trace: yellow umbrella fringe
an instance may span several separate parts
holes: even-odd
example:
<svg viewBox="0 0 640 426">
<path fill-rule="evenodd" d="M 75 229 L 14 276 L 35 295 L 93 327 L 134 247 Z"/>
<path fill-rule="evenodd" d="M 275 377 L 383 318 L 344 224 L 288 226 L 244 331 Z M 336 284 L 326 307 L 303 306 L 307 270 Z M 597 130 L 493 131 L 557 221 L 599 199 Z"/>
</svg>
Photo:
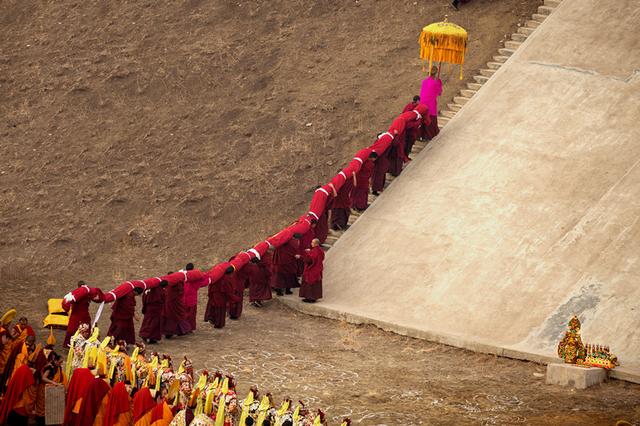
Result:
<svg viewBox="0 0 640 426">
<path fill-rule="evenodd" d="M 218 403 L 218 409 L 216 413 L 216 415 L 215 426 L 224 426 L 225 410 L 225 404 L 226 406 L 224 394 L 219 400 Z"/>
</svg>

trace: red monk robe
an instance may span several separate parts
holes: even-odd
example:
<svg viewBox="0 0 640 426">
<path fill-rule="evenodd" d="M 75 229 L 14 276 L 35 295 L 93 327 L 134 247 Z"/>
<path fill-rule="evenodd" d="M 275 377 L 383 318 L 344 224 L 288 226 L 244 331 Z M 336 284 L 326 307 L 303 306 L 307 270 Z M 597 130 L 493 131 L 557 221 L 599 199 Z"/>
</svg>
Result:
<svg viewBox="0 0 640 426">
<path fill-rule="evenodd" d="M 228 302 L 228 311 L 230 319 L 238 320 L 242 314 L 244 291 L 248 284 L 247 276 L 245 270 L 246 266 L 222 279 L 229 279 L 230 283 L 230 286 L 235 297 Z"/>
<path fill-rule="evenodd" d="M 230 301 L 237 301 L 237 297 L 234 293 L 231 281 L 226 274 L 219 281 L 211 283 L 208 288 L 208 302 L 204 320 L 213 324 L 215 328 L 221 328 L 225 327 L 227 306 Z"/>
<path fill-rule="evenodd" d="M 134 290 L 114 301 L 112 308 L 111 323 L 107 335 L 112 336 L 117 340 L 123 340 L 128 344 L 135 344 L 136 337 L 135 332 L 134 320 L 136 303 Z"/>
<path fill-rule="evenodd" d="M 189 273 L 195 277 L 193 278 L 188 278 L 184 284 L 184 302 L 187 319 L 190 325 L 191 331 L 195 331 L 196 327 L 198 296 L 198 291 L 200 288 L 208 286 L 211 282 L 211 278 L 207 275 L 193 270 Z"/>
<path fill-rule="evenodd" d="M 106 413 L 104 426 L 127 426 L 133 424 L 133 416 L 131 404 L 131 399 L 123 382 L 116 383 L 111 391 L 106 409 Z"/>
<path fill-rule="evenodd" d="M 88 368 L 79 368 L 74 370 L 70 380 L 67 392 L 64 419 L 64 425 L 76 426 L 79 425 L 79 412 L 82 405 L 82 400 L 87 396 L 90 384 L 93 382 L 94 376 Z"/>
<path fill-rule="evenodd" d="M 75 333 L 80 325 L 81 324 L 91 324 L 91 317 L 89 311 L 89 306 L 93 298 L 97 296 L 100 290 L 96 288 L 87 287 L 90 291 L 77 300 L 70 302 L 70 315 L 64 341 L 64 347 L 69 348 L 70 339 Z M 63 304 L 64 309 L 67 305 Z"/>
<path fill-rule="evenodd" d="M 345 182 L 338 192 L 332 204 L 332 221 L 331 228 L 335 230 L 342 230 L 347 228 L 348 220 L 350 215 L 352 202 L 351 201 L 351 195 L 354 185 L 353 175 L 348 177 L 345 174 Z M 340 173 L 344 175 L 341 171 Z"/>
<path fill-rule="evenodd" d="M 28 418 L 31 414 L 33 410 L 33 404 L 35 400 L 35 381 L 34 376 L 31 370 L 27 365 L 23 365 L 13 375 L 8 384 L 7 390 L 0 404 L 0 424 L 27 424 Z"/>
<path fill-rule="evenodd" d="M 410 161 L 404 150 L 405 144 L 405 131 L 407 118 L 402 114 L 394 120 L 389 129 L 389 131 L 394 137 L 392 144 L 389 150 L 389 173 L 394 176 L 399 176 L 402 171 L 403 166 L 405 162 Z M 413 117 L 415 114 L 409 114 Z"/>
<path fill-rule="evenodd" d="M 151 423 L 152 410 L 156 407 L 156 403 L 147 387 L 144 387 L 137 392 L 136 392 L 133 398 L 133 416 L 134 426 L 149 426 Z"/>
<path fill-rule="evenodd" d="M 273 263 L 272 288 L 276 289 L 277 295 L 282 295 L 283 289 L 291 295 L 291 288 L 298 287 L 297 274 L 297 260 L 295 256 L 298 254 L 299 246 L 299 239 L 292 238 L 288 242 L 281 246 L 276 248 L 273 253 Z"/>
<path fill-rule="evenodd" d="M 368 197 L 371 177 L 374 169 L 374 161 L 371 159 L 365 159 L 360 169 L 356 174 L 355 178 L 356 182 L 351 194 L 352 207 L 359 211 L 365 211 L 368 207 Z"/>
<path fill-rule="evenodd" d="M 151 343 L 155 343 L 161 340 L 163 329 L 163 313 L 165 302 L 165 289 L 160 286 L 146 290 L 143 294 L 142 301 L 143 303 L 142 312 L 144 316 L 140 329 L 139 336 Z"/>
<path fill-rule="evenodd" d="M 184 281 L 180 281 L 172 285 L 170 284 L 165 291 L 165 303 L 163 313 L 164 320 L 163 323 L 163 333 L 169 338 L 175 335 L 183 335 L 188 333 L 191 329 L 186 315 L 186 311 L 184 305 Z"/>
<path fill-rule="evenodd" d="M 249 302 L 255 305 L 261 306 L 261 302 L 272 299 L 270 283 L 271 275 L 268 262 L 265 258 L 266 254 L 262 259 L 256 262 L 251 262 L 244 267 L 247 277 L 249 285 Z"/>
<path fill-rule="evenodd" d="M 299 295 L 306 302 L 314 302 L 322 297 L 322 276 L 323 270 L 324 252 L 318 245 L 314 244 L 314 246 L 306 253 L 304 258 L 305 266 L 302 282 Z"/>
<path fill-rule="evenodd" d="M 100 378 L 94 377 L 89 384 L 80 407 L 76 425 L 81 426 L 92 426 L 99 413 L 102 406 L 106 406 L 108 400 L 107 396 L 111 389 L 108 383 L 104 379 Z M 101 413 L 100 417 L 105 413 Z"/>
</svg>

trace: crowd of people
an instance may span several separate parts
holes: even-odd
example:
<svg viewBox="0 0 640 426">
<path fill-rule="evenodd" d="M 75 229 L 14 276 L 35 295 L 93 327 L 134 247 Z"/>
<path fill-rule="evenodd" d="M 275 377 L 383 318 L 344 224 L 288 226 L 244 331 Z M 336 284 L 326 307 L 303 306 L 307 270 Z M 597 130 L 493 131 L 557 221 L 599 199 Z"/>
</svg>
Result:
<svg viewBox="0 0 640 426">
<path fill-rule="evenodd" d="M 66 361 L 55 349 L 55 340 L 51 333 L 45 346 L 35 344 L 35 334 L 24 317 L 13 327 L 4 317 L 0 331 L 1 350 L 0 369 L 3 380 L 0 389 L 0 424 L 21 426 L 29 424 L 32 417 L 38 425 L 45 425 L 45 390 L 47 386 L 63 387 L 65 392 L 64 425 L 85 426 L 133 425 L 137 426 L 188 425 L 244 426 L 259 425 L 299 426 L 326 425 L 327 421 L 322 410 L 311 410 L 301 401 L 295 403 L 288 397 L 277 405 L 271 393 L 261 394 L 254 385 L 243 400 L 237 399 L 235 378 L 232 374 L 203 370 L 196 378 L 192 362 L 185 356 L 176 367 L 169 355 L 148 351 L 143 343 L 130 345 L 109 335 L 100 341 L 100 330 L 83 322 L 71 338 Z M 341 425 L 350 425 L 350 419 L 344 419 Z"/>
</svg>

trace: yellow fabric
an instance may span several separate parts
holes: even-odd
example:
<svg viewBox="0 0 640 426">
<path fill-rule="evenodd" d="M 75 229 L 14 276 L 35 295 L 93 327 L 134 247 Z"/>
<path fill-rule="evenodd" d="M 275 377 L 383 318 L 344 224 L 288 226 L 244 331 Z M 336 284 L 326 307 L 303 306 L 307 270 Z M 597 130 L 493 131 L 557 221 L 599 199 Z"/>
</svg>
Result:
<svg viewBox="0 0 640 426">
<path fill-rule="evenodd" d="M 43 327 L 48 327 L 55 326 L 59 327 L 64 328 L 68 327 L 69 317 L 65 314 L 48 314 L 43 321 Z"/>
<path fill-rule="evenodd" d="M 66 315 L 66 313 L 62 307 L 62 305 L 63 299 L 57 299 L 53 298 L 55 299 L 48 299 L 47 306 L 48 304 L 48 313 L 51 314 L 62 314 Z"/>
<path fill-rule="evenodd" d="M 48 337 L 46 341 L 47 345 L 51 345 L 52 346 L 56 344 L 56 340 L 53 334 L 53 327 L 50 327 L 50 332 Z"/>
<path fill-rule="evenodd" d="M 250 405 L 253 403 L 254 399 L 254 395 L 252 391 L 251 390 L 243 402 L 243 406 L 240 420 L 239 424 L 244 426 L 245 422 L 245 421 L 249 414 Z"/>
<path fill-rule="evenodd" d="M 462 79 L 462 68 L 466 51 L 468 35 L 465 29 L 457 25 L 446 21 L 431 24 L 423 28 L 419 37 L 420 51 L 420 58 L 424 61 L 429 61 L 429 69 L 431 69 L 433 62 L 446 62 L 460 65 L 460 79 Z"/>
<path fill-rule="evenodd" d="M 225 398 L 223 394 L 219 400 L 217 414 L 216 412 L 215 426 L 224 426 L 224 422 L 225 418 L 224 414 L 225 408 Z"/>
<path fill-rule="evenodd" d="M 322 421 L 321 423 L 320 415 L 319 415 L 315 417 L 313 424 L 313 426 L 322 426 Z"/>
<path fill-rule="evenodd" d="M 134 426 L 149 426 L 151 425 L 151 421 L 153 414 L 153 410 L 150 410 L 149 412 L 142 417 L 136 422 L 135 421 Z"/>
<path fill-rule="evenodd" d="M 205 405 L 204 408 L 204 414 L 209 415 L 213 410 L 213 400 L 215 393 L 213 389 L 212 389 L 207 392 Z"/>
<path fill-rule="evenodd" d="M 228 393 L 229 389 L 229 380 L 226 376 L 222 384 L 221 392 L 224 396 L 225 395 Z"/>
<path fill-rule="evenodd" d="M 5 313 L 0 319 L 0 324 L 5 325 L 5 326 L 9 324 L 14 319 L 17 314 L 17 312 L 15 309 L 11 309 Z"/>
</svg>

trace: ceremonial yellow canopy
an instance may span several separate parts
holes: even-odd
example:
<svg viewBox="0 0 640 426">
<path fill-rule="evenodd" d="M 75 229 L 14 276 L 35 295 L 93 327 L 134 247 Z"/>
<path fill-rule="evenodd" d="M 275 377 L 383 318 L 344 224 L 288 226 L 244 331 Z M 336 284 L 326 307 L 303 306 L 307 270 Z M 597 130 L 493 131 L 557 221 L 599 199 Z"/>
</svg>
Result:
<svg viewBox="0 0 640 426">
<path fill-rule="evenodd" d="M 446 17 L 444 22 L 434 23 L 424 27 L 419 37 L 420 49 L 420 58 L 424 61 L 429 61 L 429 68 L 430 70 L 433 62 L 446 62 L 460 65 L 460 79 L 462 79 L 462 67 L 467 45 L 467 33 L 465 29 L 453 23 L 447 22 Z"/>
</svg>

